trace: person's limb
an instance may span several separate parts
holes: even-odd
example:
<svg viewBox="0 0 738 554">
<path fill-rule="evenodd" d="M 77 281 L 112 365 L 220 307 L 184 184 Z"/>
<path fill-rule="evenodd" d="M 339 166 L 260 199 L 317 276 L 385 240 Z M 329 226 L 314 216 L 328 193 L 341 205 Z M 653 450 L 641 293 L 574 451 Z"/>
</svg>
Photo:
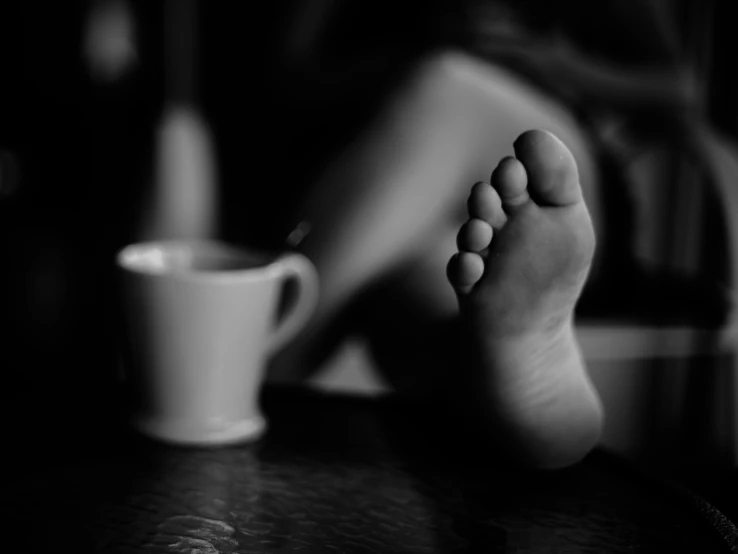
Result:
<svg viewBox="0 0 738 554">
<path fill-rule="evenodd" d="M 439 410 L 466 415 L 466 424 L 473 426 L 496 445 L 500 457 L 540 468 L 556 468 L 576 462 L 596 445 L 601 431 L 603 415 L 600 401 L 588 377 L 574 333 L 573 311 L 589 268 L 595 241 L 590 218 L 578 183 L 576 165 L 567 149 L 549 133 L 532 132 L 523 135 L 515 144 L 516 158 L 505 157 L 491 176 L 491 185 L 483 181 L 473 186 L 468 204 L 469 218 L 461 227 L 447 229 L 436 236 L 436 246 L 404 272 L 397 272 L 365 304 L 371 350 L 383 375 L 400 391 L 433 399 Z M 447 301 L 445 285 L 427 277 L 441 274 L 450 253 L 457 247 L 461 250 L 448 262 L 448 274 L 461 308 L 459 316 L 442 314 L 436 309 Z"/>
<path fill-rule="evenodd" d="M 587 215 L 581 225 L 559 225 L 555 216 L 543 230 L 536 220 L 515 216 L 497 243 L 507 259 L 497 267 L 511 266 L 490 288 L 511 301 L 493 306 L 458 295 L 466 307 L 459 318 L 459 302 L 445 275 L 445 266 L 455 247 L 455 235 L 466 216 L 467 183 L 487 177 L 490 161 L 512 152 L 509 140 L 527 127 L 553 128 L 581 145 L 565 117 L 557 118 L 558 109 L 484 65 L 453 55 L 436 62 L 420 81 L 410 85 L 377 123 L 334 167 L 306 212 L 312 215 L 313 229 L 301 246 L 319 268 L 324 294 L 313 324 L 272 366 L 272 379 L 289 380 L 294 367 L 303 364 L 303 376 L 322 360 L 311 357 L 335 323 L 351 300 L 370 290 L 359 314 L 381 371 L 400 389 L 414 389 L 419 394 L 443 391 L 474 410 L 492 440 L 516 460 L 537 467 L 561 467 L 580 459 L 597 442 L 601 421 L 600 403 L 590 386 L 572 334 L 571 312 L 592 252 L 586 250 L 574 275 L 575 286 L 563 295 L 558 328 L 537 338 L 534 327 L 546 314 L 536 312 L 536 305 L 549 305 L 560 293 L 560 283 L 571 281 L 570 266 L 544 276 L 540 273 L 568 259 L 568 250 L 593 233 L 586 209 L 567 210 Z M 508 342 L 495 326 L 511 319 L 520 310 L 520 335 Z M 515 292 L 510 273 L 519 281 L 527 272 L 541 286 Z M 595 178 L 590 160 L 579 151 L 588 180 Z M 553 251 L 541 250 L 541 241 L 556 238 Z M 531 202 L 525 213 L 547 213 Z M 546 190 L 540 179 L 532 189 Z M 523 237 L 517 242 L 503 237 Z"/>
<path fill-rule="evenodd" d="M 408 87 L 371 130 L 336 164 L 307 211 L 314 226 L 301 248 L 316 263 L 325 291 L 312 326 L 276 360 L 271 377 L 286 380 L 291 369 L 309 359 L 347 304 L 376 285 L 385 305 L 371 301 L 364 330 L 390 355 L 376 355 L 387 371 L 443 350 L 441 370 L 416 364 L 417 374 L 404 376 L 409 386 L 466 390 L 468 405 L 476 407 L 492 437 L 518 461 L 538 467 L 560 467 L 574 462 L 595 446 L 601 423 L 600 404 L 588 381 L 573 335 L 570 315 L 591 259 L 591 245 L 571 264 L 570 248 L 585 242 L 594 232 L 584 203 L 562 212 L 578 215 L 573 224 L 532 202 L 502 226 L 494 254 L 505 259 L 497 267 L 501 276 L 480 289 L 490 299 L 499 291 L 498 300 L 477 302 L 459 293 L 459 301 L 445 278 L 445 267 L 456 230 L 465 217 L 466 188 L 460 181 L 478 180 L 488 173 L 490 160 L 510 153 L 509 139 L 525 128 L 543 126 L 576 135 L 554 116 L 556 108 L 509 81 L 489 79 L 490 75 L 502 77 L 462 57 L 443 57 L 421 81 Z M 532 195 L 548 191 L 550 167 L 536 173 L 529 168 Z M 568 166 L 558 173 L 567 188 L 573 174 L 576 193 L 582 195 L 575 171 Z M 518 310 L 517 336 L 502 327 L 514 318 Z M 397 303 L 385 295 L 394 276 Z M 553 154 L 560 159 L 571 155 L 564 147 Z M 536 151 L 525 163 L 532 166 L 541 153 Z M 473 201 L 469 205 L 484 210 L 484 203 Z M 515 283 L 528 281 L 532 286 L 517 288 Z M 450 325 L 439 334 L 439 321 Z"/>
<path fill-rule="evenodd" d="M 302 376 L 313 370 L 322 361 L 307 354 L 321 349 L 315 345 L 334 335 L 328 331 L 337 317 L 357 294 L 399 267 L 411 265 L 429 250 L 436 249 L 438 233 L 453 229 L 463 215 L 466 184 L 487 176 L 489 159 L 511 153 L 509 140 L 527 128 L 540 127 L 551 129 L 573 146 L 587 183 L 593 185 L 585 192 L 596 207 L 596 172 L 585 143 L 573 122 L 562 109 L 506 73 L 459 53 L 444 53 L 427 60 L 376 120 L 374 125 L 340 157 L 325 176 L 304 211 L 312 229 L 299 248 L 313 260 L 321 276 L 322 296 L 312 325 L 273 361 L 269 378 L 279 381 L 294 379 L 296 366 L 302 366 Z M 435 298 L 431 311 L 448 315 L 457 313 L 456 300 L 441 271 L 426 278 Z"/>
</svg>

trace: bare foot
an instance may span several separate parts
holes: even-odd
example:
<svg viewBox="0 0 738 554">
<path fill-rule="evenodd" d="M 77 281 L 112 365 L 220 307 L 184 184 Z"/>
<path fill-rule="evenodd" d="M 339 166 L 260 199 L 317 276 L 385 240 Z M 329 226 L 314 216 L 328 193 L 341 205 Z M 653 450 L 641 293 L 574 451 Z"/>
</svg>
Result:
<svg viewBox="0 0 738 554">
<path fill-rule="evenodd" d="M 469 219 L 458 232 L 459 253 L 450 260 L 447 275 L 458 296 L 461 314 L 469 334 L 470 359 L 495 428 L 507 439 L 515 457 L 537 467 L 558 468 L 578 461 L 598 443 L 603 417 L 601 403 L 587 375 L 573 331 L 573 309 L 584 285 L 594 252 L 595 238 L 591 220 L 582 196 L 576 164 L 569 150 L 552 134 L 541 131 L 527 131 L 514 142 L 515 157 L 504 158 L 491 175 L 491 184 L 475 183 L 468 201 Z"/>
</svg>

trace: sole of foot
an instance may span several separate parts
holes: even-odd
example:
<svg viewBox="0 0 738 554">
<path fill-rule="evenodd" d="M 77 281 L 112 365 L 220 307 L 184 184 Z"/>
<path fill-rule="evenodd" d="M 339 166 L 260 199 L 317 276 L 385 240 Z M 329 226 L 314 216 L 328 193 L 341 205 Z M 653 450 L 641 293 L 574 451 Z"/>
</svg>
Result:
<svg viewBox="0 0 738 554">
<path fill-rule="evenodd" d="M 598 442 L 603 420 L 602 405 L 588 377 L 574 333 L 573 312 L 589 271 L 595 247 L 593 226 L 581 192 L 575 160 L 564 144 L 551 133 L 536 130 L 523 133 L 514 143 L 515 156 L 501 159 L 488 182 L 475 183 L 468 200 L 469 219 L 457 232 L 458 251 L 448 264 L 448 278 L 456 293 L 469 340 L 467 348 L 474 381 L 491 424 L 516 459 L 539 468 L 556 468 L 571 465 L 587 454 Z"/>
</svg>

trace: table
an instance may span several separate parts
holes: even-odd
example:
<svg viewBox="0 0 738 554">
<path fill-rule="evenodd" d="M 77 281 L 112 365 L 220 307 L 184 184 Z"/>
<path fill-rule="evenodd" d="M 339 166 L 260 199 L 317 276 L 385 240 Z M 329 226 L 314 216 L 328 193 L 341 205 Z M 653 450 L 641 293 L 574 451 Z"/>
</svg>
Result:
<svg viewBox="0 0 738 554">
<path fill-rule="evenodd" d="M 217 449 L 192 449 L 163 445 L 138 436 L 119 424 L 106 423 L 107 432 L 78 441 L 71 436 L 48 448 L 43 440 L 13 456 L 21 462 L 7 474 L 2 516 L 6 526 L 5 539 L 19 542 L 7 552 L 145 553 L 270 553 L 277 552 L 370 553 L 684 552 L 703 553 L 738 552 L 738 530 L 723 514 L 701 498 L 676 485 L 645 474 L 605 451 L 596 451 L 578 465 L 558 472 L 531 472 L 496 463 L 493 445 L 483 445 L 428 404 L 399 397 L 377 399 L 323 394 L 304 388 L 265 388 L 262 403 L 271 425 L 269 433 L 258 443 Z"/>
</svg>

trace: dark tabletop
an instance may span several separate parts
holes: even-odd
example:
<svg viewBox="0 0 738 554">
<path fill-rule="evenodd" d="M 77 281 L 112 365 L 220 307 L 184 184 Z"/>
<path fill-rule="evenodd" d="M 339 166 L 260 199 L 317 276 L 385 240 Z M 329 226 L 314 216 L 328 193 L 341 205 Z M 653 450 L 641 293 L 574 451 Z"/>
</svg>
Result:
<svg viewBox="0 0 738 554">
<path fill-rule="evenodd" d="M 495 462 L 494 449 L 476 444 L 474 438 L 427 405 L 398 398 L 374 400 L 278 388 L 264 390 L 263 405 L 272 427 L 259 443 L 218 449 L 188 449 L 163 445 L 141 438 L 115 425 L 84 440 L 38 441 L 33 448 L 12 452 L 11 458 L 22 462 L 9 472 L 3 506 L 4 540 L 17 543 L 5 552 L 188 553 L 247 553 L 296 552 L 363 553 L 687 552 L 700 553 L 738 552 L 738 530 L 714 505 L 680 486 L 632 467 L 606 451 L 596 451 L 581 463 L 563 471 L 531 472 Z"/>
</svg>

